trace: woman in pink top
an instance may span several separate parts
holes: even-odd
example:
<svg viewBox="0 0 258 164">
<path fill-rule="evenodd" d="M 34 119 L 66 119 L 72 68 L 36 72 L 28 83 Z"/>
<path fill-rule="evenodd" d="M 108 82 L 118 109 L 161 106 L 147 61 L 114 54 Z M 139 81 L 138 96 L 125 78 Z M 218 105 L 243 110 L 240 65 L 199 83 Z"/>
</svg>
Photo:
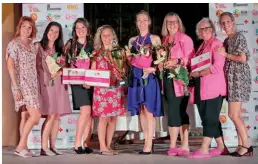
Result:
<svg viewBox="0 0 258 164">
<path fill-rule="evenodd" d="M 188 137 L 189 125 L 189 117 L 186 111 L 188 103 L 189 97 L 185 95 L 183 83 L 180 81 L 172 79 L 168 79 L 168 72 L 166 68 L 163 80 L 164 78 L 164 92 L 168 105 L 168 122 L 170 137 L 170 148 L 167 152 L 169 156 L 184 155 L 188 155 L 189 153 Z M 192 39 L 184 33 L 184 27 L 182 22 L 179 16 L 175 13 L 168 13 L 164 19 L 162 30 L 163 42 L 162 44 L 166 46 L 169 44 L 170 45 L 169 60 L 165 64 L 165 68 L 174 67 L 178 65 L 186 66 L 188 65 L 189 57 L 193 55 L 194 51 L 194 48 Z M 176 143 L 178 134 L 179 133 L 179 129 L 181 129 L 181 140 L 182 144 L 180 148 L 176 147 Z M 159 67 L 161 71 L 163 67 L 160 65 Z"/>
<path fill-rule="evenodd" d="M 62 83 L 61 78 L 62 70 L 59 70 L 56 74 L 51 74 L 45 61 L 47 56 L 51 56 L 58 52 L 59 59 L 63 59 L 63 64 L 65 59 L 61 56 L 62 54 L 64 45 L 63 40 L 63 35 L 62 28 L 60 24 L 56 22 L 50 22 L 47 27 L 40 42 L 36 43 L 35 42 L 35 46 L 37 51 L 37 69 L 39 85 L 39 95 L 41 108 L 42 117 L 46 118 L 42 126 L 41 146 L 41 150 L 40 154 L 46 156 L 62 155 L 62 153 L 55 148 L 55 144 L 60 124 L 60 116 L 71 113 L 71 107 L 70 105 L 68 91 Z M 48 147 L 48 140 L 50 140 L 50 150 Z M 52 80 L 54 80 L 54 85 L 50 85 Z"/>
<path fill-rule="evenodd" d="M 225 155 L 229 154 L 229 153 L 223 141 L 222 136 L 223 136 L 222 131 L 221 125 L 219 121 L 219 117 L 223 101 L 224 96 L 226 96 L 226 81 L 224 71 L 225 58 L 215 51 L 217 46 L 222 46 L 222 42 L 215 38 L 215 30 L 214 26 L 212 22 L 209 18 L 204 18 L 196 25 L 196 32 L 198 37 L 203 40 L 203 42 L 194 56 L 198 56 L 207 53 L 212 57 L 207 60 L 211 60 L 211 67 L 207 68 L 200 71 L 194 70 L 192 65 L 192 71 L 190 75 L 191 77 L 195 78 L 195 86 L 191 95 L 191 102 L 193 102 L 197 105 L 200 117 L 202 121 L 203 129 L 203 139 L 202 144 L 200 149 L 192 153 L 193 154 L 188 157 L 193 159 L 202 158 L 207 158 L 213 156 L 221 155 Z M 215 138 L 217 145 L 217 147 L 209 152 L 209 147 L 213 138 Z"/>
</svg>

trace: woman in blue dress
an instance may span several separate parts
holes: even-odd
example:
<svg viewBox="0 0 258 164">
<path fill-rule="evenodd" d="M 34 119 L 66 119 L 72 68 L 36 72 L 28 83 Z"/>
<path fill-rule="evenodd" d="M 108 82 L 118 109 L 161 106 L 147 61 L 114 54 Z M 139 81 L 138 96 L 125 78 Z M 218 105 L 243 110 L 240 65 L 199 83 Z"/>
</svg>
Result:
<svg viewBox="0 0 258 164">
<path fill-rule="evenodd" d="M 157 76 L 156 77 L 155 73 L 157 69 L 153 65 L 153 56 L 151 49 L 151 45 L 156 46 L 161 44 L 160 36 L 149 34 L 149 27 L 151 23 L 151 20 L 148 12 L 144 11 L 140 11 L 136 16 L 136 25 L 140 35 L 130 38 L 129 43 L 129 48 L 138 55 L 133 56 L 131 52 L 127 51 L 126 52 L 129 62 L 131 66 L 130 72 L 128 76 L 129 80 L 128 95 L 128 109 L 131 113 L 131 116 L 140 115 L 140 121 L 144 135 L 145 141 L 143 150 L 139 154 L 147 155 L 152 153 L 153 145 L 152 141 L 154 133 L 155 125 L 155 117 L 163 116 L 163 111 L 161 107 L 161 92 Z"/>
</svg>

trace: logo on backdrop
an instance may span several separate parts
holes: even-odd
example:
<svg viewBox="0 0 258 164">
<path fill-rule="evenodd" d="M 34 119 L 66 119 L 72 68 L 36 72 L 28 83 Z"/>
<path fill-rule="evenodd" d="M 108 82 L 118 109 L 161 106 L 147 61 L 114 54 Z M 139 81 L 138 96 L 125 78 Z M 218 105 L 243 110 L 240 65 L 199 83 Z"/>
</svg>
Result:
<svg viewBox="0 0 258 164">
<path fill-rule="evenodd" d="M 78 10 L 79 6 L 76 4 L 67 4 L 67 9 L 70 10 Z"/>
<path fill-rule="evenodd" d="M 61 11 L 61 7 L 51 7 L 51 4 L 47 4 L 47 11 Z"/>
<path fill-rule="evenodd" d="M 256 76 L 254 81 L 255 81 L 256 84 L 258 84 L 258 76 Z"/>
<path fill-rule="evenodd" d="M 35 4 L 28 4 L 29 11 L 32 12 L 40 12 L 40 11 L 36 6 Z"/>
<path fill-rule="evenodd" d="M 48 13 L 48 16 L 47 14 L 46 18 L 48 21 L 59 20 L 61 16 L 56 14 Z"/>
<path fill-rule="evenodd" d="M 216 16 L 219 17 L 223 12 L 223 10 L 217 10 L 216 12 Z"/>
<path fill-rule="evenodd" d="M 258 105 L 256 105 L 255 108 L 255 112 L 258 112 Z"/>
<path fill-rule="evenodd" d="M 68 20 L 76 20 L 77 19 L 77 15 L 76 14 L 72 14 L 68 13 L 65 15 L 65 19 Z"/>
<path fill-rule="evenodd" d="M 248 5 L 248 3 L 233 3 L 233 6 L 236 7 L 247 7 Z"/>
<path fill-rule="evenodd" d="M 34 20 L 32 21 L 36 22 L 38 18 L 38 15 L 35 13 L 31 13 L 33 14 L 30 14 L 30 17 Z"/>
<path fill-rule="evenodd" d="M 216 10 L 217 9 L 226 9 L 227 8 L 225 4 L 223 3 L 215 3 Z"/>
<path fill-rule="evenodd" d="M 253 10 L 252 13 L 253 16 L 257 16 L 258 15 L 258 11 L 257 10 Z"/>
</svg>

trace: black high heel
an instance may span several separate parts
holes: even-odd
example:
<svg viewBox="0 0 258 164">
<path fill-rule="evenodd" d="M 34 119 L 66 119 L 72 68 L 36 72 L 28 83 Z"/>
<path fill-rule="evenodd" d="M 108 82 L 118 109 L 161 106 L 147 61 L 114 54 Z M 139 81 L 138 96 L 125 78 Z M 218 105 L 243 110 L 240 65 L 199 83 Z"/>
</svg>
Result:
<svg viewBox="0 0 258 164">
<path fill-rule="evenodd" d="M 231 155 L 236 157 L 249 156 L 253 156 L 253 147 L 251 146 L 248 148 L 240 145 L 240 147 L 247 149 L 247 152 L 243 154 L 240 154 L 237 152 Z"/>
<path fill-rule="evenodd" d="M 138 153 L 141 155 L 149 155 L 153 153 L 154 151 L 154 143 L 152 143 L 152 150 L 150 152 L 146 152 L 142 151 Z"/>
<path fill-rule="evenodd" d="M 85 154 L 85 150 L 80 146 L 79 148 L 78 146 L 78 149 L 73 148 L 75 149 L 73 150 L 77 153 L 75 154 Z"/>
<path fill-rule="evenodd" d="M 238 148 L 242 146 L 243 145 L 238 145 L 236 151 L 235 151 L 229 154 L 232 156 L 236 156 L 236 155 Z"/>
</svg>

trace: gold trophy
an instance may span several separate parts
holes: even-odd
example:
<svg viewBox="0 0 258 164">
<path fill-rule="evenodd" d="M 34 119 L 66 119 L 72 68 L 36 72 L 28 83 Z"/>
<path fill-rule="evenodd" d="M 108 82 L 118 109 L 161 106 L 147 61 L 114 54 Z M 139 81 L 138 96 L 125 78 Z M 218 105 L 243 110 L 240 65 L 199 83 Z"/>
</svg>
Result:
<svg viewBox="0 0 258 164">
<path fill-rule="evenodd" d="M 112 45 L 113 49 L 112 47 L 111 54 L 111 61 L 114 65 L 118 72 L 120 73 L 121 77 L 121 78 L 117 80 L 119 80 L 118 85 L 118 86 L 122 86 L 127 85 L 127 83 L 124 69 L 126 57 L 125 58 L 125 53 L 124 49 L 120 48 L 118 45 L 116 40 L 113 40 Z"/>
</svg>

